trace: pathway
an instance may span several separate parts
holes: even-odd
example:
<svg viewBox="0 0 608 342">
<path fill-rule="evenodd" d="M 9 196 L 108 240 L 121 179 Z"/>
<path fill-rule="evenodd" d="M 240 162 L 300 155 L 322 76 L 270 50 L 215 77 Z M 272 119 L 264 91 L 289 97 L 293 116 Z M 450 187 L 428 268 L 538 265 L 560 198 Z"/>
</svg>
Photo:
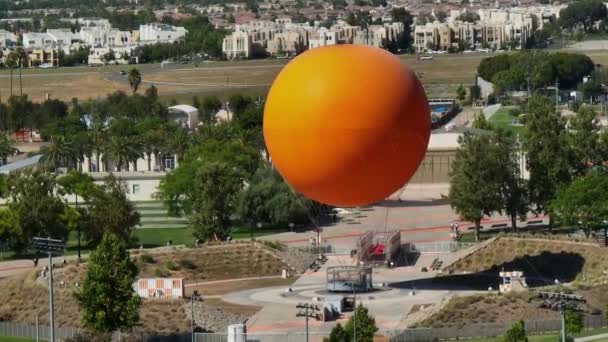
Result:
<svg viewBox="0 0 608 342">
<path fill-rule="evenodd" d="M 495 104 L 485 107 L 483 110 L 484 115 L 486 119 L 487 120 L 488 120 L 500 109 L 502 105 L 500 104 Z"/>
<path fill-rule="evenodd" d="M 574 341 L 577 342 L 581 342 L 594 341 L 608 339 L 608 333 L 603 333 L 605 334 L 601 334 L 585 337 L 575 338 Z"/>
</svg>

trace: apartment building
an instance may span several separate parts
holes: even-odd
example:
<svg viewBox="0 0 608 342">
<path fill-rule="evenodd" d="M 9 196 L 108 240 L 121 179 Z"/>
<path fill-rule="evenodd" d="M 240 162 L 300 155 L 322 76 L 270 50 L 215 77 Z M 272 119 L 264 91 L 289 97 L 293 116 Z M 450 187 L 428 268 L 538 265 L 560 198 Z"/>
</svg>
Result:
<svg viewBox="0 0 608 342">
<path fill-rule="evenodd" d="M 430 50 L 446 50 L 462 48 L 463 43 L 468 48 L 479 48 L 487 46 L 493 49 L 521 49 L 532 35 L 535 28 L 532 14 L 519 11 L 515 12 L 499 9 L 479 9 L 478 14 L 480 19 L 473 23 L 462 21 L 458 19 L 462 11 L 452 11 L 450 17 L 444 22 L 433 22 L 422 25 L 416 25 L 414 31 L 414 47 L 419 52 Z"/>
<path fill-rule="evenodd" d="M 5 48 L 11 48 L 15 46 L 16 46 L 18 39 L 16 35 L 8 31 L 4 30 L 0 30 L 0 48 L 4 49 Z"/>
<path fill-rule="evenodd" d="M 140 42 L 156 42 L 154 43 L 163 42 L 174 42 L 179 40 L 185 37 L 187 30 L 182 27 L 178 27 L 170 25 L 155 23 L 157 24 L 140 25 L 139 30 L 139 36 Z"/>
<path fill-rule="evenodd" d="M 255 53 L 268 54 L 272 56 L 294 56 L 307 49 L 339 44 L 363 44 L 372 46 L 383 47 L 390 41 L 396 41 L 403 30 L 403 25 L 399 23 L 391 23 L 370 26 L 369 30 L 364 30 L 358 26 L 352 26 L 343 21 L 339 21 L 331 27 L 312 26 L 307 23 L 301 24 L 296 24 L 281 18 L 273 22 L 260 20 L 241 25 L 236 25 L 233 33 L 225 37 L 223 44 L 224 55 L 228 58 L 251 58 Z"/>
</svg>

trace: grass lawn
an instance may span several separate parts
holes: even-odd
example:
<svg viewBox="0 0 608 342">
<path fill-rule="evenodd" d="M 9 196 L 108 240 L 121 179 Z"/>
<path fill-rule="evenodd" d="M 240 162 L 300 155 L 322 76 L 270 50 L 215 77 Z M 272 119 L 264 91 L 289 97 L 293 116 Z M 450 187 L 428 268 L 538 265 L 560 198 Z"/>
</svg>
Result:
<svg viewBox="0 0 608 342">
<path fill-rule="evenodd" d="M 30 342 L 35 341 L 35 337 L 34 339 L 28 338 L 12 337 L 4 336 L 0 336 L 0 342 Z M 40 339 L 40 341 L 45 341 L 47 340 Z"/>
<path fill-rule="evenodd" d="M 517 135 L 522 135 L 525 131 L 525 127 L 522 125 L 513 125 L 517 118 L 513 116 L 508 111 L 516 107 L 501 107 L 495 114 L 490 117 L 489 122 L 495 126 L 503 128 L 512 132 Z"/>
<path fill-rule="evenodd" d="M 140 244 L 144 244 L 144 247 L 154 247 L 166 245 L 169 240 L 171 240 L 173 245 L 185 244 L 188 245 L 193 245 L 195 241 L 192 232 L 189 228 L 151 228 L 149 229 L 136 229 L 132 234 L 132 236 L 137 238 Z"/>
</svg>

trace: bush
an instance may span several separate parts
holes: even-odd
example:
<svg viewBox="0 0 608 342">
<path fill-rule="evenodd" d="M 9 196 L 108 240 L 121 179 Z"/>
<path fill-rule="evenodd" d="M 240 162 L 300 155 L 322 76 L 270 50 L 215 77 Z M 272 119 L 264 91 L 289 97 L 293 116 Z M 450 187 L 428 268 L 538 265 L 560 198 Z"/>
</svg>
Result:
<svg viewBox="0 0 608 342">
<path fill-rule="evenodd" d="M 192 260 L 188 259 L 180 259 L 178 262 L 179 265 L 183 268 L 191 270 L 196 269 L 197 267 Z"/>
<path fill-rule="evenodd" d="M 174 271 L 179 270 L 180 267 L 174 263 L 171 259 L 167 259 L 165 262 L 165 267 L 169 270 L 170 270 Z"/>
<path fill-rule="evenodd" d="M 519 108 L 511 108 L 513 109 L 509 109 L 508 112 L 509 115 L 514 117 L 518 117 L 522 112 Z"/>
<path fill-rule="evenodd" d="M 140 256 L 140 260 L 144 263 L 153 264 L 155 263 L 155 259 L 150 255 L 147 254 L 143 254 Z"/>
<path fill-rule="evenodd" d="M 262 243 L 266 246 L 272 249 L 278 250 L 279 251 L 283 251 L 286 249 L 286 245 L 285 245 L 281 242 L 277 240 L 273 241 L 261 240 Z"/>
<path fill-rule="evenodd" d="M 156 268 L 154 272 L 154 275 L 157 277 L 163 278 L 171 276 L 169 272 L 165 270 L 160 268 Z"/>
<path fill-rule="evenodd" d="M 514 323 L 512 327 L 507 331 L 504 338 L 503 339 L 504 342 L 528 342 L 528 339 L 526 335 L 525 324 L 522 320 L 518 321 L 519 322 Z"/>
</svg>

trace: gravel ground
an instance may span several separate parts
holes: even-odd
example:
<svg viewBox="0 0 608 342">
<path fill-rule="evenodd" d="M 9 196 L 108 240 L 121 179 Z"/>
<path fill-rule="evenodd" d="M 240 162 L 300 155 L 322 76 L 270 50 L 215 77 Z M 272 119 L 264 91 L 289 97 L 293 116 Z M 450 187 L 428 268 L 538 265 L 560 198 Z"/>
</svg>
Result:
<svg viewBox="0 0 608 342">
<path fill-rule="evenodd" d="M 283 251 L 275 251 L 276 254 L 294 270 L 297 274 L 301 274 L 306 271 L 309 267 L 315 260 L 315 255 L 308 252 L 302 251 L 296 248 L 288 248 Z"/>
<path fill-rule="evenodd" d="M 196 302 L 194 305 L 194 316 L 196 325 L 209 332 L 226 333 L 228 325 L 232 324 L 243 323 L 249 318 L 247 316 L 231 313 L 216 307 L 209 306 L 201 302 Z M 187 313 L 188 319 L 191 319 L 191 308 L 189 304 L 185 309 Z"/>
</svg>

